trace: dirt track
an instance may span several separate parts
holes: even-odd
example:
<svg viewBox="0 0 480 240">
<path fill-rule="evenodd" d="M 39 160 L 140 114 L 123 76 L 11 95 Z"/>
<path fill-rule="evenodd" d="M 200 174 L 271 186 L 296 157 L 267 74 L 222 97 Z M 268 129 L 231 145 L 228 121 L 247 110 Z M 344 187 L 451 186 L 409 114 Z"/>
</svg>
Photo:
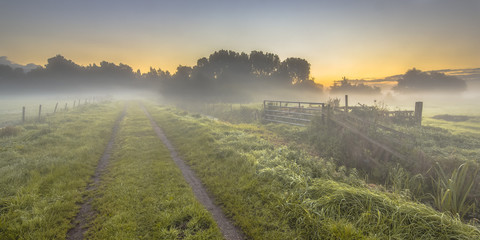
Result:
<svg viewBox="0 0 480 240">
<path fill-rule="evenodd" d="M 185 179 L 191 187 L 198 201 L 205 206 L 206 209 L 211 213 L 213 217 L 220 229 L 225 239 L 230 240 L 238 240 L 245 239 L 244 235 L 239 228 L 238 228 L 228 219 L 219 206 L 215 205 L 212 197 L 208 193 L 206 189 L 201 182 L 196 176 L 194 172 L 185 163 L 178 155 L 176 151 L 161 129 L 153 119 L 145 107 L 141 106 L 142 109 L 149 119 L 154 130 L 157 135 L 162 141 L 166 146 L 170 152 L 172 158 L 176 164 L 180 169 Z"/>
<path fill-rule="evenodd" d="M 92 177 L 92 183 L 88 184 L 86 188 L 86 192 L 90 192 L 96 189 L 100 180 L 100 178 L 107 166 L 111 155 L 114 143 L 115 138 L 118 131 L 120 122 L 121 122 L 126 114 L 126 105 L 122 113 L 117 119 L 114 125 L 110 139 L 99 162 L 97 166 L 94 174 Z M 86 226 L 89 220 L 94 217 L 95 214 L 91 205 L 93 199 L 89 198 L 83 202 L 78 213 L 73 221 L 74 227 L 68 231 L 66 239 L 73 240 L 79 240 L 84 239 L 84 234 L 87 229 Z"/>
</svg>

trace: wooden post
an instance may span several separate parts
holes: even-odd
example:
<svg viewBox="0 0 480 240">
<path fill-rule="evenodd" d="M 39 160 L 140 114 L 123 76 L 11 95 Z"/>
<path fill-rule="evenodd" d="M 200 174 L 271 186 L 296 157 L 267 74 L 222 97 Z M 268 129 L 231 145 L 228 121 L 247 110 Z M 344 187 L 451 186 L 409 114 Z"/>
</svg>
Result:
<svg viewBox="0 0 480 240">
<path fill-rule="evenodd" d="M 56 113 L 58 105 L 58 102 L 57 102 L 54 109 L 54 113 Z"/>
<path fill-rule="evenodd" d="M 322 105 L 322 115 L 321 113 L 322 117 L 322 122 L 324 125 L 325 121 L 325 111 L 324 113 L 325 109 L 325 104 L 324 103 L 320 104 Z"/>
<path fill-rule="evenodd" d="M 327 123 L 327 127 L 328 126 L 330 125 L 330 121 L 331 107 L 329 103 L 327 106 L 327 121 L 326 119 Z"/>
<path fill-rule="evenodd" d="M 22 111 L 22 121 L 24 124 L 25 120 L 25 113 L 26 109 L 25 106 L 23 106 Z"/>
<path fill-rule="evenodd" d="M 423 106 L 423 102 L 416 102 L 415 105 L 415 124 L 419 126 L 421 126 L 422 118 Z"/>
<path fill-rule="evenodd" d="M 345 113 L 348 113 L 348 95 L 345 95 Z"/>
<path fill-rule="evenodd" d="M 40 103 L 39 108 L 38 120 L 42 119 L 41 118 L 41 112 L 42 106 Z"/>
<path fill-rule="evenodd" d="M 67 109 L 67 104 L 69 103 L 65 103 L 65 112 Z"/>
</svg>

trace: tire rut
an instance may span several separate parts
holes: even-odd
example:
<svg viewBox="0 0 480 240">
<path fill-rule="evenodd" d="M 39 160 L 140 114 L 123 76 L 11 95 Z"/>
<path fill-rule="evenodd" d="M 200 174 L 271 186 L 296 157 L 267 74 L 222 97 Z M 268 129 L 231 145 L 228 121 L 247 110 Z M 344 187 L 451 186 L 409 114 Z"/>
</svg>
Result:
<svg viewBox="0 0 480 240">
<path fill-rule="evenodd" d="M 237 240 L 246 239 L 244 235 L 241 230 L 232 223 L 223 212 L 221 208 L 215 204 L 214 205 L 213 197 L 209 196 L 208 192 L 204 186 L 191 169 L 179 156 L 175 149 L 171 143 L 167 138 L 162 129 L 159 127 L 150 114 L 142 104 L 141 107 L 144 112 L 149 119 L 153 129 L 157 135 L 162 141 L 166 146 L 170 152 L 172 158 L 176 164 L 180 169 L 185 179 L 191 187 L 195 196 L 200 203 L 211 213 L 213 217 L 220 229 L 225 239 L 230 240 Z"/>
<path fill-rule="evenodd" d="M 112 153 L 113 148 L 115 139 L 119 128 L 120 123 L 126 115 L 126 110 L 127 106 L 125 106 L 120 116 L 116 119 L 109 142 L 108 143 L 101 158 L 100 159 L 94 174 L 91 178 L 92 182 L 86 186 L 86 192 L 90 192 L 96 189 L 103 173 L 108 165 L 110 157 Z M 88 222 L 96 215 L 92 207 L 93 198 L 88 198 L 82 203 L 79 211 L 75 217 L 72 223 L 75 226 L 67 232 L 66 240 L 79 240 L 84 239 L 84 234 L 86 231 Z"/>
</svg>

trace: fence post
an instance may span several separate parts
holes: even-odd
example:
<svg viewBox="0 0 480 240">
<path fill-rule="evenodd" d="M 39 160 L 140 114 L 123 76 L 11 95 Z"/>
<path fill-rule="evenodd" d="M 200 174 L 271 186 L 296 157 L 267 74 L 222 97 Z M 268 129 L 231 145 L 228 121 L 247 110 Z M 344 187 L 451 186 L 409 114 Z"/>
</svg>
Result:
<svg viewBox="0 0 480 240">
<path fill-rule="evenodd" d="M 40 103 L 39 108 L 38 120 L 42 119 L 41 118 L 41 112 L 42 106 Z"/>
<path fill-rule="evenodd" d="M 421 126 L 422 118 L 423 106 L 423 102 L 416 102 L 415 105 L 415 124 L 419 126 Z"/>
<path fill-rule="evenodd" d="M 22 121 L 24 124 L 25 120 L 25 110 L 26 112 L 25 106 L 23 106 L 22 111 Z"/>
<path fill-rule="evenodd" d="M 345 95 L 345 113 L 348 113 L 348 95 Z"/>
<path fill-rule="evenodd" d="M 331 110 L 332 106 L 331 108 L 330 104 L 327 104 L 327 121 L 326 119 L 327 123 L 327 126 L 331 125 L 330 124 Z"/>
<path fill-rule="evenodd" d="M 69 103 L 65 103 L 65 112 L 67 109 L 67 104 Z"/>
<path fill-rule="evenodd" d="M 57 102 L 54 109 L 54 113 L 56 113 L 58 105 L 58 102 Z"/>
<path fill-rule="evenodd" d="M 325 109 L 325 104 L 324 103 L 320 104 L 322 105 L 322 114 L 321 112 L 322 123 L 325 124 L 325 111 L 324 113 Z"/>
</svg>

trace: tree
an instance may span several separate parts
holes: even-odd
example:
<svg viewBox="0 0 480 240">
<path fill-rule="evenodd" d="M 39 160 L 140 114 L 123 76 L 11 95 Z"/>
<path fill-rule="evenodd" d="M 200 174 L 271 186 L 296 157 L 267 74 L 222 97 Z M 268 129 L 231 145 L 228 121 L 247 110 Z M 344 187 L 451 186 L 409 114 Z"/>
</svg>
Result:
<svg viewBox="0 0 480 240">
<path fill-rule="evenodd" d="M 258 77 L 268 77 L 273 75 L 279 69 L 280 65 L 280 61 L 278 55 L 270 53 L 264 53 L 261 51 L 252 51 L 249 58 L 251 66 L 251 70 L 254 75 Z"/>
<path fill-rule="evenodd" d="M 442 73 L 434 72 L 423 72 L 414 68 L 409 70 L 399 79 L 397 85 L 393 89 L 394 91 L 403 93 L 422 92 L 461 92 L 466 90 L 467 86 L 465 81 L 457 77 L 453 76 L 449 76 Z"/>
<path fill-rule="evenodd" d="M 61 74 L 76 74 L 83 68 L 72 61 L 68 59 L 67 59 L 61 55 L 55 55 L 57 56 L 48 59 L 47 62 L 48 62 L 45 66 L 45 70 L 50 73 Z"/>
<path fill-rule="evenodd" d="M 309 79 L 310 71 L 310 63 L 304 59 L 298 58 L 288 58 L 282 62 L 280 67 L 282 75 L 284 76 L 288 76 L 288 80 L 290 84 L 296 84 L 300 83 Z"/>
<path fill-rule="evenodd" d="M 334 85 L 330 88 L 330 92 L 336 94 L 336 93 L 349 94 L 361 94 L 366 95 L 379 94 L 381 93 L 381 89 L 379 87 L 371 86 L 366 85 L 362 83 L 358 84 L 353 84 L 345 77 L 343 77 L 342 81 L 338 82 L 334 82 Z"/>
</svg>

